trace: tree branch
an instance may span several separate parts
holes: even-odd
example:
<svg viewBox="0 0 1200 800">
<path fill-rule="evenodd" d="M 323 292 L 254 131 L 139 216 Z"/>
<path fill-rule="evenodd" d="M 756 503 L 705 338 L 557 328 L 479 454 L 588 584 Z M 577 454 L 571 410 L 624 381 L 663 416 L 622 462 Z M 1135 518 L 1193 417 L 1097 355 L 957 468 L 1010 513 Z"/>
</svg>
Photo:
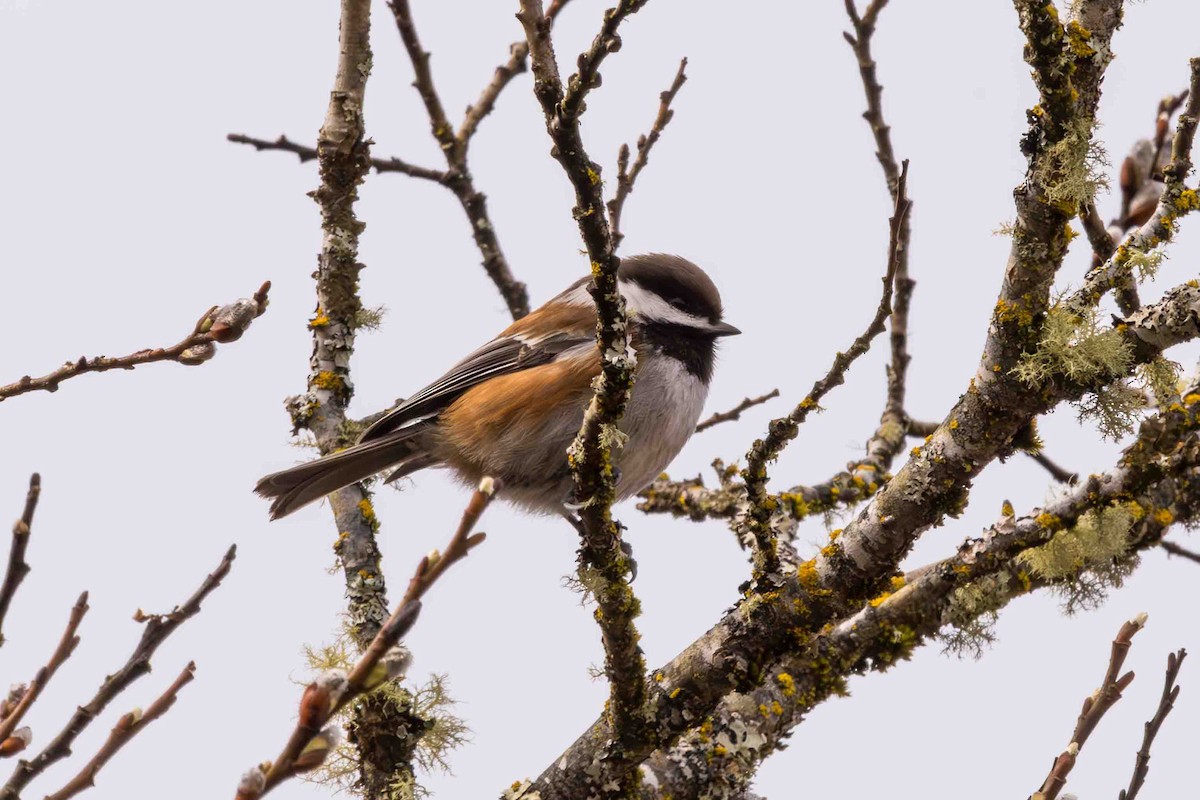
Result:
<svg viewBox="0 0 1200 800">
<path fill-rule="evenodd" d="M 30 478 L 30 482 L 22 515 L 13 525 L 9 558 L 3 583 L 0 587 L 0 631 L 15 593 L 31 568 L 25 560 L 25 553 L 28 546 L 32 523 L 40 495 L 41 486 L 39 473 L 33 473 Z M 0 646 L 4 641 L 4 637 L 0 633 Z"/>
<path fill-rule="evenodd" d="M 1121 697 L 1123 691 L 1135 678 L 1133 671 L 1121 674 L 1121 669 L 1130 648 L 1132 637 L 1145 626 L 1146 614 L 1141 614 L 1135 619 L 1125 622 L 1113 641 L 1108 667 L 1102 684 L 1096 692 L 1085 699 L 1068 747 L 1055 760 L 1040 789 L 1031 796 L 1031 800 L 1054 800 L 1062 789 L 1082 747 L 1105 714 Z"/>
<path fill-rule="evenodd" d="M 50 658 L 45 665 L 40 668 L 34 678 L 20 694 L 15 706 L 0 722 L 0 743 L 13 735 L 24 716 L 45 688 L 60 666 L 72 655 L 80 640 L 76 634 L 77 630 L 89 608 L 88 603 L 88 595 L 86 591 L 81 594 L 72 608 L 67 626 Z"/>
<path fill-rule="evenodd" d="M 1200 553 L 1196 553 L 1172 542 L 1164 540 L 1158 545 L 1171 556 L 1178 556 L 1200 564 Z"/>
<path fill-rule="evenodd" d="M 624 0 L 605 13 L 600 33 L 578 60 L 579 72 L 570 79 L 564 92 L 550 36 L 550 23 L 544 14 L 540 0 L 521 0 L 518 17 L 525 29 L 530 46 L 536 96 L 543 110 L 548 133 L 554 145 L 552 152 L 565 171 L 577 197 L 574 213 L 591 262 L 593 279 L 589 289 L 598 313 L 597 341 L 602 370 L 579 433 L 568 452 L 581 519 L 579 561 L 580 581 L 594 593 L 605 652 L 605 668 L 611 691 L 607 716 L 611 724 L 610 744 L 592 779 L 594 792 L 603 797 L 625 795 L 635 783 L 635 764 L 625 754 L 646 748 L 649 733 L 645 686 L 645 665 L 634 621 L 640 606 L 629 584 L 631 559 L 623 548 L 620 525 L 610 514 L 616 491 L 610 449 L 632 385 L 636 358 L 629 342 L 624 303 L 616 282 L 619 262 L 605 210 L 599 166 L 589 158 L 580 135 L 579 119 L 588 90 L 599 83 L 598 69 L 605 55 L 621 46 L 617 28 L 624 18 L 645 6 L 645 0 Z"/>
<path fill-rule="evenodd" d="M 50 766 L 70 755 L 73 742 L 107 706 L 118 695 L 137 679 L 150 672 L 150 660 L 160 645 L 186 621 L 198 613 L 202 603 L 220 584 L 231 568 L 236 552 L 236 546 L 231 546 L 215 570 L 207 576 L 198 589 L 185 602 L 168 613 L 147 615 L 139 611 L 134 618 L 145 625 L 141 638 L 125 664 L 107 677 L 87 705 L 78 707 L 64 727 L 33 760 L 21 760 L 6 784 L 0 790 L 0 800 L 17 800 L 27 785 Z"/>
<path fill-rule="evenodd" d="M 660 94 L 659 110 L 648 134 L 639 137 L 636 143 L 637 155 L 630 169 L 629 164 L 630 151 L 628 145 L 622 144 L 618 156 L 618 176 L 615 196 L 607 204 L 611 221 L 614 246 L 618 248 L 625 235 L 620 231 L 621 214 L 627 198 L 632 193 L 636 179 L 647 164 L 650 151 L 674 116 L 674 111 L 669 107 L 687 79 L 685 72 L 688 60 L 684 57 L 669 88 Z"/>
<path fill-rule="evenodd" d="M 180 690 L 194 679 L 195 662 L 189 662 L 172 684 L 143 712 L 139 707 L 121 717 L 111 731 L 108 738 L 96 754 L 75 776 L 56 792 L 47 796 L 44 800 L 68 800 L 83 791 L 94 786 L 96 776 L 107 762 L 144 728 L 167 712 L 174 703 Z"/>
<path fill-rule="evenodd" d="M 231 142 L 249 145 L 259 152 L 271 150 L 289 152 L 298 156 L 300 163 L 318 159 L 318 149 L 290 141 L 284 134 L 273 140 L 267 140 L 236 133 L 229 133 L 226 138 Z M 369 158 L 369 168 L 379 173 L 399 173 L 412 177 L 445 185 L 449 179 L 448 174 L 444 171 L 411 164 L 395 157 L 386 159 L 376 158 Z"/>
<path fill-rule="evenodd" d="M 780 393 L 777 388 L 764 395 L 753 398 L 746 398 L 733 408 L 723 412 L 714 413 L 712 416 L 701 422 L 696 427 L 695 432 L 698 433 L 722 423 L 739 420 L 742 413 L 749 409 L 767 402 L 772 399 L 779 397 Z"/>
<path fill-rule="evenodd" d="M 854 361 L 868 350 L 873 339 L 884 330 L 886 320 L 890 314 L 894 280 L 899 259 L 900 233 L 909 208 L 905 190 L 907 167 L 906 161 L 898 181 L 894 213 L 890 220 L 890 239 L 881 300 L 871 323 L 845 353 L 838 352 L 828 372 L 816 382 L 804 400 L 787 416 L 771 421 L 767 437 L 756 441 L 747 454 L 747 465 L 742 474 L 750 505 L 745 521 L 745 537 L 754 547 L 755 579 L 761 589 L 772 584 L 771 576 L 779 572 L 781 566 L 777 550 L 778 536 L 771 523 L 773 505 L 766 491 L 767 474 L 766 465 L 777 458 L 782 451 L 798 434 L 800 426 L 830 390 L 844 382 L 845 374 Z"/>
<path fill-rule="evenodd" d="M 16 382 L 0 387 L 0 401 L 32 391 L 56 392 L 62 382 L 86 373 L 103 372 L 115 369 L 132 369 L 139 365 L 163 361 L 172 361 L 186 365 L 198 365 L 212 358 L 216 351 L 216 344 L 235 341 L 240 338 L 253 320 L 264 312 L 267 306 L 267 295 L 271 284 L 267 280 L 251 298 L 244 298 L 222 307 L 213 306 L 200 317 L 191 333 L 175 345 L 164 348 L 144 349 L 122 357 L 82 357 L 75 361 L 67 362 L 57 370 L 37 378 L 26 375 Z"/>
<path fill-rule="evenodd" d="M 456 135 L 457 139 L 462 142 L 464 148 L 468 148 L 471 140 L 482 121 L 491 113 L 500 94 L 517 75 L 526 71 L 527 67 L 526 63 L 529 53 L 529 44 L 527 39 L 511 44 L 509 59 L 495 70 L 493 78 L 481 93 L 476 102 L 467 108 L 463 121 Z M 545 11 L 546 20 L 552 25 L 560 12 L 570 0 L 551 0 Z"/>
<path fill-rule="evenodd" d="M 357 663 L 348 672 L 336 670 L 321 676 L 307 687 L 301 699 L 297 724 L 280 754 L 274 761 L 254 767 L 243 776 L 236 795 L 236 800 L 257 800 L 286 780 L 320 766 L 336 745 L 340 733 L 337 726 L 327 724 L 351 701 L 368 694 L 391 680 L 399 680 L 412 662 L 408 652 L 396 646 L 417 621 L 423 597 L 449 567 L 463 558 L 487 536 L 471 532 L 493 498 L 498 486 L 492 478 L 484 478 L 473 495 L 451 540 L 443 553 L 434 552 L 422 559 L 410 580 L 405 596 L 368 645 Z"/>
<path fill-rule="evenodd" d="M 1181 665 L 1187 654 L 1185 648 L 1168 655 L 1163 691 L 1156 711 L 1152 719 L 1145 723 L 1143 741 L 1135 759 L 1135 769 L 1128 788 L 1121 791 L 1118 800 L 1134 800 L 1142 787 L 1149 771 L 1150 750 L 1154 740 L 1167 716 L 1172 710 L 1180 692 L 1180 688 L 1176 683 Z"/>
</svg>

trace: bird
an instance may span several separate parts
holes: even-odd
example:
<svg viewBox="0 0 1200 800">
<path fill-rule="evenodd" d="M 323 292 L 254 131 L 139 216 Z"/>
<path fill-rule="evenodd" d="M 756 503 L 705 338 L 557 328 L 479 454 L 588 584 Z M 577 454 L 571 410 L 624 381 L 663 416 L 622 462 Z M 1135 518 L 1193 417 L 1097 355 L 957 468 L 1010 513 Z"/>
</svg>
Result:
<svg viewBox="0 0 1200 800">
<path fill-rule="evenodd" d="M 269 517 L 276 520 L 345 486 L 385 471 L 388 484 L 425 468 L 448 467 L 465 485 L 476 486 L 485 475 L 500 482 L 497 497 L 529 512 L 571 517 L 573 483 L 566 452 L 579 430 L 602 364 L 596 345 L 596 313 L 585 276 L 448 369 L 442 377 L 408 397 L 366 428 L 354 446 L 263 477 L 255 487 L 257 494 L 272 500 Z M 632 496 L 661 474 L 693 434 L 712 381 L 718 339 L 741 333 L 724 319 L 719 289 L 701 268 L 679 256 L 654 253 L 622 258 L 617 273 L 617 286 L 625 301 L 630 341 L 636 355 L 633 389 L 618 427 L 624 442 L 613 451 L 617 500 Z"/>
</svg>

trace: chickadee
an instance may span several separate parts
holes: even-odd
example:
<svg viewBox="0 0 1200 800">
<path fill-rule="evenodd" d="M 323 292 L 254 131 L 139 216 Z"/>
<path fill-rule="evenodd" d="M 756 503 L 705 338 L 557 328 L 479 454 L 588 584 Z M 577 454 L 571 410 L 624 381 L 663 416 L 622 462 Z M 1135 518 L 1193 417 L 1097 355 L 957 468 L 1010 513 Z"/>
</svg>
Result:
<svg viewBox="0 0 1200 800">
<path fill-rule="evenodd" d="M 534 512 L 562 514 L 574 486 L 565 453 L 579 430 L 601 366 L 595 343 L 596 310 L 584 277 L 514 324 L 368 427 L 357 444 L 328 456 L 261 478 L 255 492 L 272 500 L 271 519 L 282 517 L 338 489 L 386 470 L 388 483 L 427 467 L 448 466 L 470 486 L 487 474 L 502 481 L 502 498 Z M 705 401 L 714 366 L 716 339 L 741 332 L 722 320 L 722 306 L 717 287 L 699 267 L 678 256 L 651 254 L 622 259 L 617 284 L 626 302 L 631 341 L 637 355 L 634 387 L 619 427 L 628 439 L 612 455 L 619 474 L 615 490 L 619 500 L 630 496 L 651 482 L 680 451 L 693 432 Z"/>
</svg>

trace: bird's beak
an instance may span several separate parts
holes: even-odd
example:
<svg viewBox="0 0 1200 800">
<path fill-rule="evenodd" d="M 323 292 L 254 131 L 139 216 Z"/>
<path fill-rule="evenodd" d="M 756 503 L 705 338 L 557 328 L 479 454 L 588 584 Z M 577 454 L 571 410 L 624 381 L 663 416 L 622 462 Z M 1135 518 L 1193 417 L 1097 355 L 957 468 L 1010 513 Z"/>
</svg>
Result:
<svg viewBox="0 0 1200 800">
<path fill-rule="evenodd" d="M 720 322 L 713 325 L 710 329 L 712 333 L 719 337 L 737 335 L 741 334 L 741 330 L 725 322 Z"/>
</svg>

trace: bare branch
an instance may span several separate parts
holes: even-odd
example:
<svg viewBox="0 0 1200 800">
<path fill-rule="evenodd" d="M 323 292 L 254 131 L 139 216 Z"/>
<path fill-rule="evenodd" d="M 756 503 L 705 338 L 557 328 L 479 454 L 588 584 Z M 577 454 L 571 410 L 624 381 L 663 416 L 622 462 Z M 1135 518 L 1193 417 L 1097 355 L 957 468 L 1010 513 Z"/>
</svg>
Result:
<svg viewBox="0 0 1200 800">
<path fill-rule="evenodd" d="M 243 777 L 236 795 L 237 800 L 256 800 L 290 778 L 319 766 L 336 744 L 336 728 L 326 727 L 336 714 L 350 702 L 403 675 L 411 661 L 407 653 L 395 647 L 416 622 L 420 611 L 422 598 L 450 566 L 467 556 L 471 550 L 486 539 L 484 532 L 472 534 L 473 528 L 492 500 L 499 485 L 492 478 L 484 478 L 470 500 L 456 531 L 443 553 L 434 552 L 422 559 L 411 578 L 404 598 L 363 651 L 362 656 L 348 673 L 334 672 L 321 677 L 307 687 L 301 700 L 298 722 L 279 756 L 268 764 L 254 767 Z"/>
<path fill-rule="evenodd" d="M 32 522 L 40 496 L 41 486 L 39 473 L 32 473 L 22 516 L 13 524 L 10 553 L 3 583 L 0 587 L 0 629 L 1 629 L 15 593 L 30 570 L 30 566 L 25 560 L 25 553 L 28 546 Z M 0 645 L 4 642 L 3 634 L 0 634 Z"/>
<path fill-rule="evenodd" d="M 742 413 L 749 409 L 767 402 L 772 399 L 779 397 L 780 393 L 777 387 L 766 394 L 753 398 L 745 398 L 736 406 L 728 411 L 716 413 L 696 426 L 695 432 L 699 433 L 721 423 L 739 420 Z"/>
<path fill-rule="evenodd" d="M 1143 786 L 1149 770 L 1150 750 L 1154 740 L 1165 719 L 1173 708 L 1181 688 L 1176 683 L 1181 665 L 1187 654 L 1185 648 L 1168 655 L 1163 691 L 1153 718 L 1145 723 L 1143 741 L 1135 759 L 1135 769 L 1128 788 L 1121 791 L 1118 800 L 1134 800 Z"/>
<path fill-rule="evenodd" d="M 1154 715 L 1146 724 L 1145 732 L 1142 737 L 1138 755 L 1134 760 L 1133 776 L 1129 778 L 1129 789 L 1121 789 L 1120 800 L 1134 800 L 1146 781 L 1146 775 L 1150 774 L 1150 748 L 1167 715 L 1175 708 L 1175 701 L 1180 695 L 1180 688 L 1175 683 L 1180 673 L 1184 658 L 1188 658 L 1188 651 L 1182 649 L 1166 654 L 1166 674 L 1163 680 L 1163 696 L 1158 699 L 1158 708 L 1154 711 Z"/>
<path fill-rule="evenodd" d="M 21 760 L 8 781 L 0 791 L 0 800 L 16 800 L 31 781 L 56 762 L 70 755 L 73 742 L 107 706 L 118 695 L 137 679 L 150 672 L 150 660 L 160 645 L 184 623 L 199 612 L 203 601 L 217 588 L 230 570 L 236 554 L 236 546 L 231 546 L 215 570 L 207 576 L 198 589 L 184 603 L 165 614 L 146 615 L 139 610 L 134 619 L 145 624 L 141 638 L 125 664 L 108 676 L 88 703 L 77 708 L 64 727 L 38 755 L 31 760 Z"/>
<path fill-rule="evenodd" d="M 766 468 L 798 434 L 800 426 L 830 390 L 844 382 L 845 374 L 856 359 L 867 352 L 873 339 L 884 330 L 884 324 L 891 312 L 894 280 L 899 259 L 900 233 L 909 208 L 905 190 L 907 175 L 907 160 L 903 166 L 898 183 L 894 213 L 890 220 L 890 239 L 881 300 L 869 325 L 845 353 L 837 353 L 828 372 L 816 382 L 806 397 L 788 416 L 771 421 L 767 437 L 756 441 L 747 455 L 747 465 L 742 474 L 750 504 L 750 510 L 746 518 L 746 530 L 754 545 L 755 576 L 762 586 L 761 579 L 778 572 L 780 565 L 777 549 L 777 536 L 770 524 L 772 513 L 766 488 L 767 474 Z"/>
<path fill-rule="evenodd" d="M 611 220 L 614 247 L 618 247 L 624 237 L 620 230 L 621 216 L 626 199 L 633 192 L 635 181 L 647 164 L 650 151 L 672 119 L 674 114 L 670 106 L 679 91 L 687 79 L 685 72 L 688 60 L 684 57 L 669 88 L 660 94 L 659 110 L 648 134 L 639 137 L 636 144 L 637 155 L 631 168 L 627 168 L 630 151 L 626 144 L 621 146 L 618 158 L 618 176 L 615 196 L 607 204 Z"/>
<path fill-rule="evenodd" d="M 1173 542 L 1164 540 L 1158 545 L 1171 556 L 1177 556 L 1200 564 L 1200 554 L 1185 548 Z"/>
<path fill-rule="evenodd" d="M 493 78 L 481 93 L 476 102 L 467 108 L 463 121 L 456 136 L 461 143 L 464 149 L 469 148 L 470 142 L 481 122 L 491 113 L 500 94 L 517 75 L 526 71 L 527 67 L 526 63 L 529 53 L 529 44 L 527 39 L 511 44 L 509 59 L 495 70 Z M 551 0 L 545 12 L 546 19 L 552 25 L 560 12 L 570 0 Z"/>
<path fill-rule="evenodd" d="M 37 378 L 26 375 L 16 382 L 0 387 L 0 401 L 32 391 L 56 391 L 63 381 L 91 372 L 103 372 L 115 369 L 130 369 L 143 364 L 164 361 L 172 361 L 186 365 L 197 365 L 211 359 L 215 353 L 217 344 L 235 341 L 240 338 L 253 320 L 264 312 L 268 304 L 267 295 L 271 284 L 267 280 L 251 298 L 244 298 L 222 307 L 213 306 L 200 317 L 191 333 L 181 341 L 167 348 L 144 349 L 122 357 L 82 357 L 75 361 L 68 362 L 53 372 Z"/>
<path fill-rule="evenodd" d="M 76 633 L 83 618 L 89 609 L 87 592 L 83 592 L 72 607 L 67 626 L 50 658 L 45 665 L 40 668 L 34 678 L 27 686 L 14 707 L 0 722 L 0 743 L 13 735 L 24 716 L 45 688 L 57 670 L 73 653 L 80 640 Z"/>
<path fill-rule="evenodd" d="M 139 708 L 122 716 L 111 730 L 108 738 L 96 754 L 75 776 L 56 792 L 47 796 L 45 800 L 68 800 L 83 791 L 94 786 L 96 775 L 113 756 L 144 728 L 167 712 L 174 703 L 180 690 L 194 679 L 195 663 L 190 661 L 168 689 L 143 711 Z"/>
<path fill-rule="evenodd" d="M 1031 800 L 1055 800 L 1065 783 L 1081 749 L 1106 712 L 1122 697 L 1121 693 L 1134 679 L 1134 672 L 1121 673 L 1121 669 L 1130 648 L 1132 637 L 1145 626 L 1146 614 L 1141 614 L 1136 619 L 1125 622 L 1113 641 L 1109 663 L 1103 682 L 1097 692 L 1085 699 L 1068 747 L 1057 757 L 1040 789 L 1031 796 Z"/>
<path fill-rule="evenodd" d="M 414 84 L 425 106 L 432 134 L 442 152 L 448 167 L 444 183 L 457 197 L 469 221 L 473 238 L 483 258 L 483 267 L 504 298 L 514 320 L 522 317 L 530 311 L 526 286 L 515 278 L 501 248 L 488 212 L 486 196 L 477 190 L 468 163 L 468 139 L 456 134 L 447 117 L 434 83 L 429 63 L 430 55 L 421 44 L 408 0 L 389 0 L 389 5 L 416 76 Z M 466 119 L 471 119 L 472 112 L 469 108 Z M 474 132 L 472 126 L 467 132 L 467 136 Z"/>
<path fill-rule="evenodd" d="M 316 160 L 318 156 L 318 149 L 291 141 L 284 134 L 273 140 L 260 139 L 241 134 L 231 133 L 226 136 L 228 141 L 253 146 L 258 152 L 272 150 L 289 152 L 297 155 L 301 163 Z M 449 179 L 447 172 L 440 170 L 414 165 L 395 157 L 385 159 L 379 158 L 369 158 L 370 169 L 378 173 L 397 173 L 445 185 Z"/>
</svg>

